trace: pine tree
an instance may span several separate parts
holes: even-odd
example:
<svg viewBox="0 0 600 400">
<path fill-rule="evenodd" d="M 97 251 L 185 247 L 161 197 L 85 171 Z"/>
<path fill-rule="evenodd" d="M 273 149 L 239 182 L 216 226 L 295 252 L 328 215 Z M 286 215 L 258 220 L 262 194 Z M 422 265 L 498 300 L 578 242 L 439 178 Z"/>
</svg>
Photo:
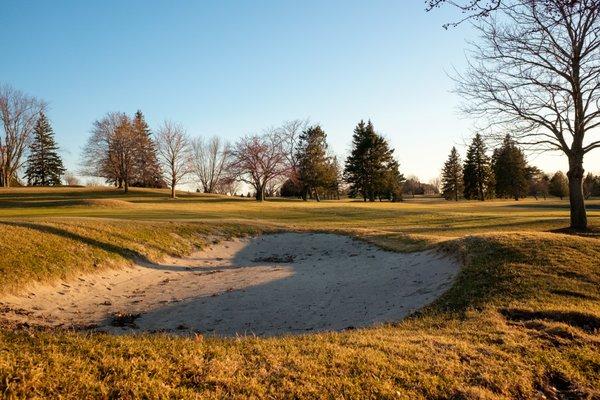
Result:
<svg viewBox="0 0 600 400">
<path fill-rule="evenodd" d="M 492 169 L 494 173 L 495 181 L 495 193 L 498 198 L 506 198 L 511 197 L 517 200 L 526 196 L 528 185 L 528 165 L 524 153 L 516 144 L 510 135 L 506 135 L 505 139 L 500 147 L 494 150 L 492 158 Z"/>
<path fill-rule="evenodd" d="M 361 195 L 364 201 L 373 201 L 378 197 L 385 197 L 389 193 L 391 182 L 396 186 L 402 182 L 403 178 L 398 169 L 398 164 L 393 157 L 394 150 L 389 148 L 387 141 L 380 135 L 375 132 L 373 125 L 370 121 L 366 124 L 361 120 L 354 130 L 351 155 L 347 158 L 344 173 L 346 180 L 350 185 L 349 194 L 353 196 Z"/>
<path fill-rule="evenodd" d="M 402 201 L 403 184 L 405 181 L 404 175 L 399 172 L 399 164 L 396 160 L 392 159 L 388 161 L 388 162 L 379 179 L 378 190 L 378 196 L 380 200 L 383 198 L 387 199 L 393 202 Z"/>
<path fill-rule="evenodd" d="M 493 196 L 494 178 L 490 163 L 490 159 L 486 154 L 486 147 L 480 134 L 476 134 L 471 144 L 468 149 L 465 164 L 463 169 L 464 195 L 465 199 L 478 199 L 482 201 Z"/>
<path fill-rule="evenodd" d="M 33 140 L 29 147 L 30 152 L 27 161 L 26 174 L 28 185 L 35 186 L 52 186 L 61 184 L 61 177 L 65 172 L 62 160 L 58 153 L 58 148 L 55 142 L 52 128 L 43 111 L 37 121 L 34 130 Z"/>
<path fill-rule="evenodd" d="M 138 148 L 136 158 L 135 176 L 131 186 L 146 187 L 166 187 L 162 177 L 161 169 L 158 161 L 157 154 L 156 144 L 152 136 L 151 131 L 142 113 L 139 109 L 135 114 L 132 123 L 132 129 L 138 141 Z"/>
<path fill-rule="evenodd" d="M 529 166 L 527 169 L 528 191 L 528 194 L 532 196 L 537 200 L 540 196 L 546 199 L 549 193 L 549 189 L 550 177 L 537 167 L 533 166 Z"/>
<path fill-rule="evenodd" d="M 312 194 L 317 201 L 320 201 L 319 189 L 327 189 L 333 185 L 333 181 L 337 179 L 333 164 L 333 159 L 327 154 L 328 146 L 326 140 L 326 134 L 318 124 L 303 131 L 299 138 L 298 148 L 296 158 L 298 161 L 298 176 L 303 188 L 302 199 L 307 200 L 308 196 Z"/>
<path fill-rule="evenodd" d="M 554 196 L 558 197 L 562 200 L 565 197 L 569 195 L 569 189 L 568 180 L 565 174 L 558 170 L 552 177 L 550 181 L 549 188 L 549 193 Z"/>
<path fill-rule="evenodd" d="M 447 161 L 445 163 L 442 172 L 442 194 L 445 199 L 458 201 L 459 197 L 463 192 L 464 188 L 463 179 L 463 170 L 459 154 L 455 147 L 453 147 Z"/>
</svg>

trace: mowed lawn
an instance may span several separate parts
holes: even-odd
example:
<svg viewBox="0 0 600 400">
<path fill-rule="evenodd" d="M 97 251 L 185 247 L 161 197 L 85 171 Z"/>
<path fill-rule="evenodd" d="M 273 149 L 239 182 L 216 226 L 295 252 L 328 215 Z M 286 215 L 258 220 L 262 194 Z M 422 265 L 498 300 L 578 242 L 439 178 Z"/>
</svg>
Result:
<svg viewBox="0 0 600 400">
<path fill-rule="evenodd" d="M 124 336 L 3 325 L 0 331 L 0 391 L 5 397 L 124 398 L 417 398 L 598 398 L 600 383 L 600 240 L 595 236 L 580 237 L 551 232 L 568 225 L 568 201 L 535 199 L 453 203 L 437 199 L 417 198 L 400 203 L 347 201 L 306 202 L 291 200 L 274 200 L 258 204 L 254 200 L 182 193 L 179 200 L 169 200 L 165 191 L 133 190 L 127 195 L 111 189 L 67 188 L 45 189 L 21 189 L 0 190 L 0 292 L 25 292 L 32 282 L 74 278 L 80 273 L 121 266 L 138 258 L 156 260 L 165 255 L 183 255 L 216 238 L 285 230 L 314 230 L 343 232 L 401 252 L 435 248 L 465 263 L 452 290 L 425 310 L 397 324 L 341 332 L 269 338 L 245 337 L 221 339 L 200 335 L 188 338 L 159 334 Z M 590 225 L 600 226 L 600 200 L 588 201 Z"/>
</svg>

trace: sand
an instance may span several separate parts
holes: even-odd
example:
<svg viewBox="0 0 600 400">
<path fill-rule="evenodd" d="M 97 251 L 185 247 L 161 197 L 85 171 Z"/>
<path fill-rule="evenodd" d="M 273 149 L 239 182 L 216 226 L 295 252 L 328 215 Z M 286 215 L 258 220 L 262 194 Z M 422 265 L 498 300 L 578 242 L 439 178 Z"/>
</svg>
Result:
<svg viewBox="0 0 600 400">
<path fill-rule="evenodd" d="M 397 321 L 433 301 L 451 285 L 459 269 L 457 261 L 432 251 L 405 254 L 387 251 L 372 245 L 341 235 L 314 233 L 281 233 L 219 242 L 185 258 L 170 258 L 159 264 L 139 263 L 129 267 L 104 271 L 51 285 L 37 285 L 22 295 L 0 297 L 0 317 L 12 322 L 55 327 L 79 327 L 115 333 L 128 333 L 166 331 L 177 334 L 242 335 L 274 335 L 350 329 Z"/>
</svg>

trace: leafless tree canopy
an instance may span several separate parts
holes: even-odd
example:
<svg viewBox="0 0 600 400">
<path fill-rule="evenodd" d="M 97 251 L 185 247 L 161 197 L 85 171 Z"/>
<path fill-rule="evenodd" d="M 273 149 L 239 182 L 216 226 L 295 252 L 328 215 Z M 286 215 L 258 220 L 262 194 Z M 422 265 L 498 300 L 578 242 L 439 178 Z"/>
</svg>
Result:
<svg viewBox="0 0 600 400">
<path fill-rule="evenodd" d="M 266 191 L 270 188 L 270 184 L 275 181 L 280 179 L 289 173 L 289 166 L 282 136 L 275 129 L 271 129 L 260 135 L 251 135 L 241 138 L 234 146 L 232 152 L 232 162 L 230 165 L 231 171 L 242 181 L 252 186 L 256 193 L 256 199 L 260 201 L 264 200 Z"/>
<path fill-rule="evenodd" d="M 298 175 L 298 146 L 301 133 L 309 127 L 309 119 L 296 119 L 294 120 L 286 121 L 280 127 L 276 129 L 277 134 L 280 135 L 284 152 L 289 169 L 290 180 L 296 180 Z"/>
<path fill-rule="evenodd" d="M 207 140 L 201 136 L 192 141 L 193 156 L 192 161 L 193 172 L 195 176 L 199 181 L 205 193 L 217 193 L 224 186 L 222 181 L 228 178 L 227 174 L 227 168 L 231 154 L 231 148 L 229 144 L 222 141 L 217 135 Z"/>
<path fill-rule="evenodd" d="M 460 11 L 461 17 L 457 21 L 445 24 L 444 27 L 447 28 L 451 26 L 456 26 L 469 19 L 477 19 L 487 17 L 492 13 L 500 9 L 502 5 L 511 2 L 504 0 L 426 0 L 426 10 L 430 11 L 445 5 L 453 6 Z"/>
<path fill-rule="evenodd" d="M 130 185 L 140 185 L 135 182 L 143 182 L 154 187 L 159 187 L 158 183 L 162 183 L 161 172 L 157 164 L 153 141 L 148 132 L 140 125 L 139 112 L 133 119 L 121 112 L 111 112 L 95 122 L 92 129 L 92 134 L 84 148 L 82 164 L 82 174 L 92 176 L 102 177 L 119 188 L 124 188 L 126 193 Z"/>
<path fill-rule="evenodd" d="M 567 1 L 563 0 L 516 0 L 501 2 L 495 15 L 480 19 L 476 26 L 481 35 L 481 40 L 471 45 L 468 71 L 457 76 L 458 87 L 457 92 L 466 100 L 464 110 L 466 114 L 486 123 L 484 128 L 501 137 L 508 132 L 523 145 L 542 150 L 560 150 L 568 156 L 570 168 L 569 173 L 571 196 L 571 225 L 575 228 L 585 228 L 587 224 L 582 192 L 583 166 L 584 155 L 600 146 L 598 133 L 600 125 L 600 3 L 596 0 Z"/>
<path fill-rule="evenodd" d="M 111 112 L 101 119 L 94 122 L 92 133 L 84 149 L 82 174 L 103 177 L 110 182 L 122 187 L 127 191 L 134 173 L 139 141 L 133 131 L 130 119 L 126 114 L 118 112 Z"/>
<path fill-rule="evenodd" d="M 165 121 L 158 131 L 156 139 L 158 155 L 166 177 L 170 185 L 172 198 L 176 198 L 176 185 L 180 183 L 186 176 L 192 172 L 192 150 L 190 140 L 184 128 L 179 124 L 169 121 Z"/>
<path fill-rule="evenodd" d="M 0 85 L 0 118 L 3 134 L 0 138 L 0 186 L 6 187 L 10 186 L 12 180 L 17 179 L 17 174 L 25 161 L 23 156 L 30 142 L 35 125 L 40 113 L 45 110 L 46 106 L 45 102 L 23 93 L 7 85 Z"/>
</svg>

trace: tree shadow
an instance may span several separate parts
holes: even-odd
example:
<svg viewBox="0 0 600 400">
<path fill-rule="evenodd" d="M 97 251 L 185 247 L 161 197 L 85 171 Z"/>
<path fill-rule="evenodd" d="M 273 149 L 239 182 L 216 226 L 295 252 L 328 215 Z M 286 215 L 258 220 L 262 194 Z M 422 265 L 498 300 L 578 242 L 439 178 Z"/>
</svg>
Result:
<svg viewBox="0 0 600 400">
<path fill-rule="evenodd" d="M 8 226 L 30 229 L 47 234 L 55 235 L 82 243 L 130 260 L 147 263 L 152 263 L 146 256 L 139 252 L 132 249 L 127 248 L 104 242 L 91 238 L 63 229 L 48 225 L 39 224 L 30 222 L 4 221 L 0 221 L 0 224 Z"/>
</svg>

